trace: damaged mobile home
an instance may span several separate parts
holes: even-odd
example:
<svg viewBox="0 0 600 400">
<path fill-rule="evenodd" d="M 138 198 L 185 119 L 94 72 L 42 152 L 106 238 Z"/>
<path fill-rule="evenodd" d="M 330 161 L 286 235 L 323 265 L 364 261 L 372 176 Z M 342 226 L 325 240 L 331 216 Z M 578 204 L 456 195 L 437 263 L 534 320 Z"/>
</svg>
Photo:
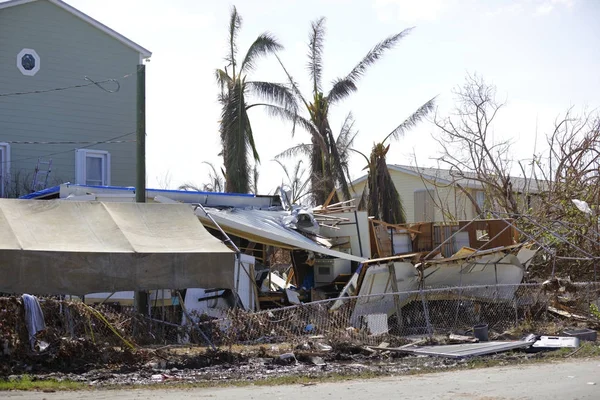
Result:
<svg viewBox="0 0 600 400">
<path fill-rule="evenodd" d="M 493 284 L 516 284 L 522 281 L 527 262 L 535 252 L 516 244 L 516 231 L 504 220 L 480 221 L 464 221 L 454 225 L 420 223 L 409 226 L 395 226 L 368 218 L 366 212 L 357 210 L 352 201 L 318 207 L 312 210 L 296 207 L 285 211 L 278 197 L 148 189 L 146 197 L 150 203 L 175 204 L 188 203 L 204 226 L 244 259 L 238 263 L 244 267 L 228 271 L 235 283 L 229 286 L 217 285 L 159 285 L 161 289 L 204 287 L 194 302 L 200 302 L 192 308 L 209 312 L 209 308 L 201 306 L 203 296 L 208 301 L 225 294 L 221 289 L 232 289 L 240 299 L 244 308 L 251 310 L 337 297 L 380 294 L 428 288 Z M 132 203 L 135 198 L 134 188 L 104 187 L 64 184 L 25 196 L 30 199 L 57 198 L 67 202 L 100 201 L 109 207 L 114 203 Z M 112 284 L 96 294 L 86 293 L 88 301 L 99 302 L 110 296 L 110 301 L 132 302 L 132 293 L 115 293 L 106 291 L 125 287 Z M 281 273 L 272 270 L 272 259 L 276 249 L 289 254 L 287 268 Z M 167 305 L 172 297 L 169 292 L 154 292 L 153 299 Z M 235 305 L 237 301 L 219 301 L 223 307 Z M 368 303 L 381 303 L 374 297 L 369 297 Z M 372 253 L 379 257 L 371 260 Z M 172 229 L 178 224 L 173 220 Z"/>
<path fill-rule="evenodd" d="M 130 245 L 130 257 L 138 263 L 116 269 L 98 268 L 93 272 L 108 275 L 88 286 L 62 286 L 57 290 L 48 290 L 41 284 L 34 286 L 20 285 L 20 290 L 35 293 L 63 293 L 82 295 L 86 303 L 127 307 L 133 304 L 134 290 L 149 291 L 148 313 L 152 321 L 178 326 L 189 323 L 200 332 L 198 321 L 217 320 L 223 330 L 231 322 L 229 309 L 246 310 L 264 323 L 256 331 L 268 336 L 284 327 L 267 329 L 271 322 L 263 310 L 302 307 L 313 310 L 294 323 L 294 333 L 324 328 L 329 322 L 315 323 L 313 318 L 333 318 L 331 323 L 343 321 L 342 335 L 377 335 L 394 331 L 431 333 L 429 308 L 454 307 L 454 312 L 480 318 L 481 306 L 510 307 L 534 257 L 546 245 L 533 234 L 520 232 L 514 220 L 500 215 L 491 220 L 458 221 L 455 225 L 430 222 L 405 225 L 392 225 L 370 218 L 351 201 L 312 208 L 284 207 L 278 196 L 261 196 L 162 190 L 146 190 L 148 203 L 135 205 L 133 188 L 98 187 L 66 184 L 28 197 L 54 196 L 52 201 L 12 200 L 35 210 L 28 218 L 28 230 L 36 231 L 33 220 L 62 222 L 55 225 L 55 235 L 75 224 L 77 228 L 64 236 L 70 247 L 63 250 L 76 253 L 78 232 L 91 232 L 97 241 L 109 243 L 120 230 Z M 191 224 L 190 219 L 215 243 L 227 250 L 228 259 L 190 258 L 184 246 L 186 236 L 203 237 L 194 230 L 177 228 Z M 169 249 L 176 254 L 170 264 L 145 266 L 140 262 L 154 256 L 143 253 Z M 145 272 L 149 267 L 154 281 L 141 284 L 137 281 Z M 92 223 L 95 219 L 113 221 L 114 228 Z M 188 279 L 179 279 L 178 267 L 191 272 Z M 205 274 L 216 274 L 226 279 L 220 282 L 208 280 Z M 173 211 L 187 219 L 181 223 L 170 215 Z M 100 266 L 111 262 L 96 254 Z M 71 210 L 64 214 L 52 214 L 54 209 Z M 102 207 L 104 214 L 93 214 L 94 207 Z M 140 247 L 150 237 L 152 246 Z M 66 276 L 75 279 L 77 275 L 68 270 Z M 129 273 L 129 280 L 114 283 Z M 50 273 L 59 273 L 58 263 Z M 95 259 L 89 258 L 86 265 L 93 265 Z M 183 335 L 180 340 L 187 340 L 191 336 Z"/>
</svg>

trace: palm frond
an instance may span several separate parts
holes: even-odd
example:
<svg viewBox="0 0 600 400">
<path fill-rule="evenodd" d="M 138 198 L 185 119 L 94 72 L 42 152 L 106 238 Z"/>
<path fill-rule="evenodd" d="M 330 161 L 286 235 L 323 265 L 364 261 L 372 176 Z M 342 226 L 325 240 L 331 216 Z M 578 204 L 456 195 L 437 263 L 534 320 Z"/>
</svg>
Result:
<svg viewBox="0 0 600 400">
<path fill-rule="evenodd" d="M 313 92 L 316 93 L 322 92 L 321 85 L 323 62 L 322 56 L 323 52 L 325 31 L 325 17 L 322 17 L 311 23 L 311 30 L 309 40 L 309 51 L 308 53 L 309 61 L 307 66 L 310 72 L 313 83 Z"/>
<path fill-rule="evenodd" d="M 240 15 L 239 15 L 235 6 L 233 6 L 231 10 L 230 22 L 229 27 L 229 53 L 226 59 L 233 68 L 233 76 L 235 80 L 235 70 L 236 62 L 237 46 L 236 41 L 239 29 L 241 28 L 242 23 L 242 19 Z"/>
<path fill-rule="evenodd" d="M 282 162 L 277 159 L 277 155 L 273 161 L 279 164 L 280 166 L 283 170 L 288 180 L 288 181 L 292 181 L 291 180 L 287 167 Z"/>
<path fill-rule="evenodd" d="M 306 108 L 308 108 L 308 103 L 304 98 L 298 87 L 298 84 L 287 70 L 278 55 L 275 55 L 279 63 L 287 77 L 289 83 L 298 99 L 303 102 Z"/>
<path fill-rule="evenodd" d="M 365 56 L 352 70 L 345 78 L 340 79 L 334 83 L 334 85 L 327 96 L 333 102 L 341 99 L 356 90 L 356 84 L 370 66 L 380 59 L 386 51 L 394 47 L 400 40 L 411 32 L 413 28 L 408 28 L 397 34 L 388 37 L 374 46 Z"/>
<path fill-rule="evenodd" d="M 228 88 L 222 110 L 220 126 L 221 139 L 223 147 L 223 152 L 224 164 L 226 171 L 226 191 L 237 193 L 248 193 L 250 189 L 250 182 L 249 178 L 251 173 L 250 164 L 248 157 L 248 152 L 253 151 L 255 159 L 257 155 L 256 149 L 252 147 L 254 143 L 252 136 L 252 132 L 246 109 L 243 81 L 237 80 L 234 85 Z"/>
<path fill-rule="evenodd" d="M 269 54 L 275 53 L 285 48 L 277 40 L 274 36 L 267 32 L 265 32 L 257 37 L 248 50 L 240 67 L 240 73 L 252 71 L 254 69 L 256 60 L 262 56 Z"/>
<path fill-rule="evenodd" d="M 277 83 L 258 81 L 252 81 L 246 83 L 247 88 L 255 95 L 263 100 L 271 102 L 284 108 L 293 111 L 297 110 L 298 107 L 296 102 L 296 98 L 288 85 Z"/>
<path fill-rule="evenodd" d="M 221 92 L 219 96 L 219 102 L 223 102 L 226 97 L 225 93 L 225 89 L 230 85 L 232 84 L 233 80 L 229 76 L 226 71 L 226 69 L 224 70 L 220 69 L 216 69 L 215 72 L 215 76 L 216 80 L 220 87 Z"/>
<path fill-rule="evenodd" d="M 330 129 L 327 129 L 328 141 L 331 144 L 328 153 L 331 158 L 330 165 L 332 177 L 339 185 L 345 200 L 349 200 L 351 197 L 348 184 L 349 176 L 349 170 L 347 162 L 347 154 L 341 155 L 338 149 Z"/>
<path fill-rule="evenodd" d="M 252 105 L 248 107 L 260 106 L 264 106 L 268 114 L 273 117 L 277 117 L 283 120 L 288 121 L 293 123 L 292 134 L 295 132 L 296 125 L 299 125 L 313 136 L 318 135 L 316 136 L 320 135 L 312 123 L 312 122 L 292 111 L 282 107 L 270 104 L 258 103 Z"/>
<path fill-rule="evenodd" d="M 254 160 L 256 163 L 260 163 L 260 159 L 253 136 L 253 132 L 251 126 L 248 116 L 247 112 L 244 110 L 243 114 L 243 118 L 245 118 L 245 122 L 246 132 L 245 137 L 247 141 L 248 146 L 252 152 Z"/>
<path fill-rule="evenodd" d="M 359 131 L 354 130 L 355 121 L 351 112 L 349 112 L 346 117 L 343 123 L 338 136 L 336 140 L 336 146 L 341 154 L 347 155 L 347 148 L 351 147 Z"/>
<path fill-rule="evenodd" d="M 351 80 L 346 78 L 339 78 L 334 80 L 332 88 L 329 93 L 327 98 L 330 104 L 333 104 L 340 100 L 345 98 L 353 92 L 357 91 L 357 87 L 355 83 Z"/>
<path fill-rule="evenodd" d="M 205 190 L 202 189 L 193 183 L 189 182 L 186 182 L 178 186 L 177 190 L 190 191 L 196 191 L 200 192 Z"/>
<path fill-rule="evenodd" d="M 415 112 L 399 125 L 391 132 L 387 135 L 381 143 L 385 143 L 386 140 L 391 137 L 396 140 L 397 140 L 402 136 L 409 130 L 415 127 L 417 123 L 427 116 L 433 109 L 435 105 L 435 101 L 436 97 L 434 97 L 420 107 Z"/>
<path fill-rule="evenodd" d="M 256 164 L 255 164 L 253 168 L 253 179 L 252 177 L 253 193 L 256 195 L 258 195 L 258 189 L 259 171 Z"/>
<path fill-rule="evenodd" d="M 386 161 L 386 157 L 387 149 L 380 143 L 374 146 L 371 154 L 368 181 L 368 213 L 378 219 L 393 224 L 405 223 L 406 219 L 404 207 L 400 196 L 391 177 Z"/>
<path fill-rule="evenodd" d="M 287 149 L 280 153 L 275 156 L 275 161 L 282 158 L 289 158 L 297 156 L 302 156 L 309 157 L 312 153 L 314 146 L 313 144 L 306 144 L 302 143 Z"/>
</svg>

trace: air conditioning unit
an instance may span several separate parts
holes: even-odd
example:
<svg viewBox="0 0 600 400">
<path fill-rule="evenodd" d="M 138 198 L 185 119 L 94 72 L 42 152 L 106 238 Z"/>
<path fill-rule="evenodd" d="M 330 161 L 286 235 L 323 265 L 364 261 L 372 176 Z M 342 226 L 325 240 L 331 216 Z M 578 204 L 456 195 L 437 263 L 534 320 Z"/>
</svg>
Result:
<svg viewBox="0 0 600 400">
<path fill-rule="evenodd" d="M 335 278 L 341 274 L 351 274 L 351 261 L 342 259 L 316 259 L 314 266 L 314 280 L 316 286 L 323 286 L 332 283 Z"/>
</svg>

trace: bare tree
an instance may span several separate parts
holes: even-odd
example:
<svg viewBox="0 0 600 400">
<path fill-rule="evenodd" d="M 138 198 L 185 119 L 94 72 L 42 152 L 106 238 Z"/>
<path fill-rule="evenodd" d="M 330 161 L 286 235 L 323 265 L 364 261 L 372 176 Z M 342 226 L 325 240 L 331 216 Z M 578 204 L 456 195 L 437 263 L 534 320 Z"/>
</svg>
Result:
<svg viewBox="0 0 600 400">
<path fill-rule="evenodd" d="M 571 107 L 564 115 L 556 119 L 554 129 L 547 137 L 549 152 L 546 158 L 537 154 L 533 166 L 533 173 L 543 181 L 545 186 L 541 197 L 542 207 L 538 207 L 537 211 L 558 220 L 578 215 L 589 221 L 576 210 L 572 202 L 573 199 L 583 201 L 591 205 L 592 214 L 598 215 L 598 207 L 600 199 L 600 118 L 597 113 L 584 113 L 577 116 Z"/>
<path fill-rule="evenodd" d="M 478 213 L 482 211 L 480 206 L 463 184 L 472 182 L 483 190 L 491 208 L 511 213 L 519 213 L 519 206 L 515 194 L 525 189 L 513 187 L 514 183 L 509 174 L 512 164 L 509 141 L 494 141 L 492 137 L 493 124 L 498 113 L 505 104 L 496 100 L 496 90 L 494 86 L 485 83 L 483 79 L 475 75 L 468 75 L 463 86 L 455 90 L 457 104 L 451 116 L 441 118 L 436 114 L 433 121 L 442 134 L 434 138 L 442 148 L 442 154 L 437 160 L 443 165 L 448 167 L 455 186 L 465 194 L 475 207 Z"/>
</svg>

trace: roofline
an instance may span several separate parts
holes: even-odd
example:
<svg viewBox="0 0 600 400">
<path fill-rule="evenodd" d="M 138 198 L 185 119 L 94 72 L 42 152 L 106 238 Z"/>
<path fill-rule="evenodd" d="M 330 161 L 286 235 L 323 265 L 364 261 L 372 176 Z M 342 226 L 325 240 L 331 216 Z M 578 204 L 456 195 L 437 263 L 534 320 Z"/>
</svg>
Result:
<svg viewBox="0 0 600 400">
<path fill-rule="evenodd" d="M 445 184 L 453 184 L 453 182 L 443 178 L 430 175 L 414 171 L 415 170 L 408 169 L 402 166 L 394 164 L 387 164 L 388 168 L 395 170 L 399 172 L 405 173 L 413 176 L 425 178 L 425 179 L 438 182 Z M 419 170 L 419 167 L 414 167 Z M 436 170 L 441 170 L 440 168 Z M 470 185 L 465 185 L 468 187 Z"/>
<path fill-rule="evenodd" d="M 98 21 L 84 13 L 61 0 L 46 0 L 88 23 L 127 46 L 135 50 L 140 54 L 142 59 L 150 58 L 152 54 L 150 51 L 134 42 L 124 36 Z M 8 0 L 8 1 L 0 3 L 0 10 L 7 8 L 21 5 L 34 2 L 40 0 Z"/>
<path fill-rule="evenodd" d="M 436 177 L 428 174 L 420 173 L 411 169 L 405 168 L 404 166 L 393 164 L 386 164 L 388 169 L 414 176 L 423 178 L 429 181 L 451 185 L 458 183 L 440 177 Z M 473 184 L 474 179 L 467 177 L 463 177 L 464 181 L 459 182 L 465 188 L 480 190 L 481 188 L 481 184 Z M 367 179 L 368 174 L 366 174 L 350 182 L 351 186 L 361 183 Z M 537 190 L 529 190 L 529 193 L 540 193 L 539 187 Z M 426 168 L 429 169 L 434 169 L 440 171 L 448 171 L 448 170 L 437 168 Z M 513 193 L 526 193 L 521 190 L 517 189 Z M 510 179 L 520 179 L 519 177 L 515 177 L 509 176 Z M 421 170 L 418 166 L 413 168 Z"/>
<path fill-rule="evenodd" d="M 399 172 L 408 174 L 414 176 L 418 177 L 422 177 L 428 180 L 434 181 L 446 184 L 452 184 L 452 182 L 442 178 L 429 175 L 417 172 L 410 169 L 405 168 L 401 166 L 393 164 L 387 164 L 387 168 Z M 368 178 L 368 173 L 356 179 L 349 184 L 354 185 L 362 182 Z M 467 187 L 471 187 L 468 184 Z"/>
</svg>

